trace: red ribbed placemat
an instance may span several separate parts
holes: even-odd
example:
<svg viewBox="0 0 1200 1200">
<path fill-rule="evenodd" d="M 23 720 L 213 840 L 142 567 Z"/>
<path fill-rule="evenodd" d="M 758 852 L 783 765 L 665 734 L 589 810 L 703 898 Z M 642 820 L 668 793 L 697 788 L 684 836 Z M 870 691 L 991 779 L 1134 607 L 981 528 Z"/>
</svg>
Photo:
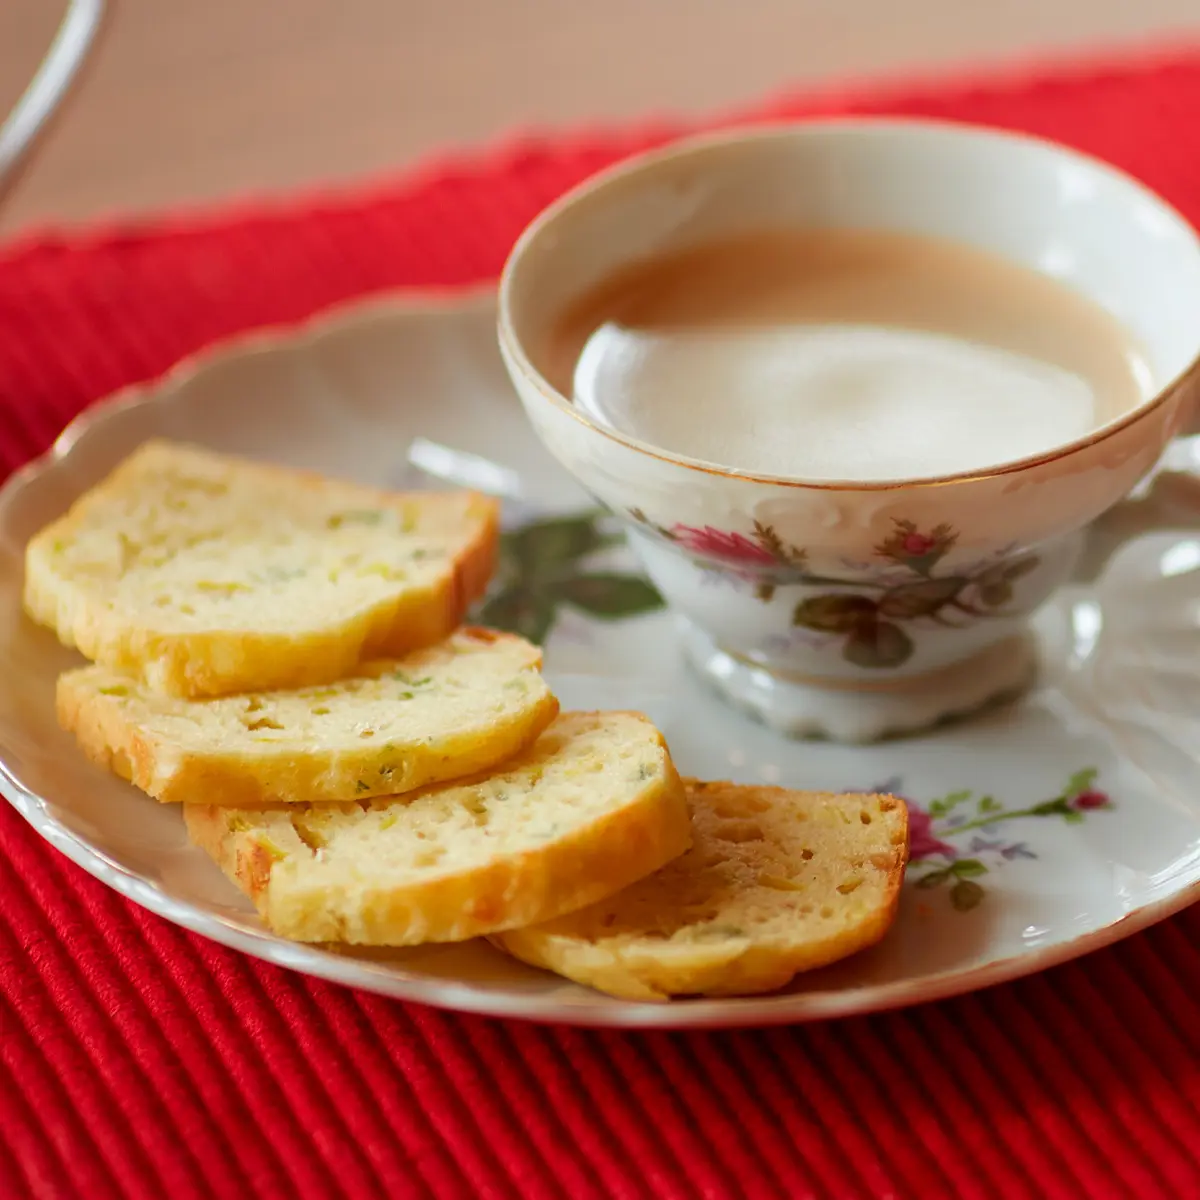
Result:
<svg viewBox="0 0 1200 1200">
<path fill-rule="evenodd" d="M 160 1197 L 640 1197 L 1184 1197 L 1200 1195 L 1200 921 L 1196 909 L 1087 960 L 976 996 L 896 1014 L 809 1027 L 706 1035 L 605 1034 L 462 1018 L 334 987 L 255 962 L 191 936 L 120 899 L 41 843 L 12 809 L 0 806 L 0 1197 Z M 123 384 L 152 375 L 204 344 L 249 326 L 293 320 L 349 296 L 399 285 L 467 283 L 494 275 L 519 228 L 545 201 L 600 165 L 668 130 L 520 145 L 372 193 L 58 241 L 44 236 L 0 256 L 0 477 L 46 447 L 77 410 Z M 1194 218 L 1200 218 L 1200 54 L 1128 65 L 857 99 L 846 94 L 773 108 L 777 112 L 893 111 L 972 120 L 1036 131 L 1096 152 L 1141 176 Z"/>
</svg>

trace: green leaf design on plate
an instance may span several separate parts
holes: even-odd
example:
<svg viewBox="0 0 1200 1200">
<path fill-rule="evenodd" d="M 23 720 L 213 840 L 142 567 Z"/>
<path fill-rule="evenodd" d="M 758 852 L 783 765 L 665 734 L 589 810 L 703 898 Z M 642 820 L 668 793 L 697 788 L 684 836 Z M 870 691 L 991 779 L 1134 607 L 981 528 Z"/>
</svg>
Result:
<svg viewBox="0 0 1200 1200">
<path fill-rule="evenodd" d="M 795 607 L 792 624 L 821 632 L 840 633 L 850 633 L 863 624 L 873 622 L 877 611 L 876 601 L 871 598 L 854 594 L 827 594 L 803 599 Z"/>
<path fill-rule="evenodd" d="M 850 633 L 843 648 L 843 658 L 859 667 L 881 669 L 902 665 L 913 654 L 914 644 L 908 634 L 897 625 L 884 621 L 862 623 Z"/>
<path fill-rule="evenodd" d="M 621 535 L 605 533 L 600 527 L 601 512 L 591 512 L 582 514 L 533 522 L 505 536 L 502 545 L 504 552 L 511 557 L 518 571 L 541 576 L 563 572 L 579 559 L 622 541 Z"/>
<path fill-rule="evenodd" d="M 662 597 L 647 580 L 635 576 L 616 573 L 582 574 L 553 585 L 550 591 L 556 597 L 594 616 L 609 619 L 631 616 L 657 610 L 663 606 Z"/>
<path fill-rule="evenodd" d="M 967 801 L 974 794 L 969 789 L 949 793 L 945 796 L 931 802 L 928 807 L 928 811 L 932 817 L 940 817 L 946 815 L 959 805 Z"/>
<path fill-rule="evenodd" d="M 939 578 L 924 579 L 896 586 L 883 595 L 878 603 L 879 613 L 885 617 L 903 620 L 932 615 L 957 596 L 969 581 L 956 575 Z"/>
<path fill-rule="evenodd" d="M 483 624 L 496 629 L 517 634 L 538 645 L 542 644 L 554 624 L 556 613 L 553 597 L 518 585 L 505 589 L 486 601 L 479 610 L 477 619 Z"/>
<path fill-rule="evenodd" d="M 1076 772 L 1069 778 L 1064 791 L 1064 795 L 1071 798 L 1089 790 L 1093 786 L 1099 771 L 1095 768 L 1085 768 Z"/>
<path fill-rule="evenodd" d="M 975 908 L 983 901 L 985 894 L 983 887 L 971 880 L 959 879 L 951 889 L 949 895 L 950 901 L 955 910 L 964 912 Z"/>
<path fill-rule="evenodd" d="M 498 576 L 486 601 L 473 610 L 473 621 L 516 634 L 542 645 L 553 629 L 561 607 L 565 604 L 599 619 L 614 620 L 662 608 L 663 600 L 649 580 L 632 573 L 587 570 L 586 560 L 595 553 L 624 542 L 623 534 L 605 531 L 602 509 L 532 521 L 502 536 Z"/>
<path fill-rule="evenodd" d="M 978 859 L 957 859 L 950 869 L 955 876 L 960 879 L 972 878 L 988 873 L 988 867 Z"/>
<path fill-rule="evenodd" d="M 939 886 L 951 877 L 951 867 L 937 869 L 919 877 L 916 881 L 917 888 L 927 889 Z"/>
<path fill-rule="evenodd" d="M 1040 816 L 1057 815 L 1064 815 L 1071 812 L 1066 796 L 1060 796 L 1053 799 L 1038 803 L 1029 810 L 1032 815 Z"/>
<path fill-rule="evenodd" d="M 1011 858 L 1035 858 L 1023 841 L 972 839 L 971 848 L 979 857 L 955 857 L 960 851 L 953 845 L 938 849 L 944 839 L 956 840 L 971 832 L 1006 822 L 1041 817 L 1060 817 L 1068 824 L 1079 824 L 1087 820 L 1093 810 L 1108 808 L 1112 803 L 1106 792 L 1093 791 L 1099 772 L 1091 767 L 1074 771 L 1058 795 L 1027 806 L 1008 808 L 991 794 L 964 790 L 947 794 L 910 811 L 927 819 L 920 832 L 935 839 L 933 846 L 922 846 L 920 858 L 909 863 L 906 877 L 915 888 L 930 889 L 948 885 L 947 894 L 954 909 L 963 913 L 980 905 L 986 893 L 979 881 Z M 957 820 L 945 818 L 960 805 L 968 809 Z M 938 866 L 933 861 L 935 853 L 944 860 Z"/>
</svg>

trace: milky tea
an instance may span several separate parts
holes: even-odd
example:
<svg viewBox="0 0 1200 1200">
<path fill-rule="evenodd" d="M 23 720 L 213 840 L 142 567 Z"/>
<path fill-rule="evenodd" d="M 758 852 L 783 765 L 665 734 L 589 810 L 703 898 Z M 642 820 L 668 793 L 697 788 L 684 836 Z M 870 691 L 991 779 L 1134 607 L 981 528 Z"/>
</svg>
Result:
<svg viewBox="0 0 1200 1200">
<path fill-rule="evenodd" d="M 751 473 L 793 476 L 808 480 L 874 481 L 928 477 L 977 470 L 1049 451 L 1137 407 L 1153 391 L 1149 367 L 1133 337 L 1108 313 L 1069 286 L 988 252 L 957 243 L 904 233 L 822 230 L 758 233 L 644 261 L 610 276 L 571 307 L 551 332 L 540 363 L 548 379 L 594 419 L 670 452 Z"/>
</svg>

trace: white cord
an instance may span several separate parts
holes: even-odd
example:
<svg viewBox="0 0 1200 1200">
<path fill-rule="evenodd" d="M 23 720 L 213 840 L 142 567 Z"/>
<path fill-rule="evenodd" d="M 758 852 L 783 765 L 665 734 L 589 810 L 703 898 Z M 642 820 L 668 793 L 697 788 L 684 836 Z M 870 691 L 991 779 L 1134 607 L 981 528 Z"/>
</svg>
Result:
<svg viewBox="0 0 1200 1200">
<path fill-rule="evenodd" d="M 15 180 L 19 166 L 52 116 L 69 89 L 89 51 L 102 22 L 105 8 L 105 0 L 71 0 L 51 46 L 39 69 L 8 117 L 0 127 L 0 196 Z"/>
</svg>

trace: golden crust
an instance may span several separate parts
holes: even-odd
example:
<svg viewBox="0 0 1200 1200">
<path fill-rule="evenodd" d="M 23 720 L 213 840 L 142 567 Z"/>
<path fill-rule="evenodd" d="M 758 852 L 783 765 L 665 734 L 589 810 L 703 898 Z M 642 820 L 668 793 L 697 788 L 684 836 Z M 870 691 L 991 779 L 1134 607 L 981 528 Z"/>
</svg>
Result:
<svg viewBox="0 0 1200 1200">
<path fill-rule="evenodd" d="M 396 656 L 443 639 L 458 626 L 470 604 L 483 594 L 493 570 L 498 538 L 499 505 L 494 499 L 471 493 L 388 493 L 327 480 L 313 474 L 231 458 L 182 444 L 154 440 L 142 446 L 101 483 L 78 499 L 68 513 L 39 532 L 27 545 L 23 599 L 27 614 L 94 661 L 138 677 L 166 694 L 191 697 L 224 695 L 248 690 L 293 688 L 336 680 L 366 658 Z M 132 613 L 113 590 L 121 568 L 110 568 L 107 576 L 64 563 L 62 555 L 83 537 L 105 537 L 105 553 L 123 552 L 133 540 L 115 523 L 106 529 L 97 511 L 119 511 L 121 501 L 134 500 L 152 478 L 160 485 L 172 469 L 208 479 L 213 487 L 249 485 L 255 493 L 245 515 L 248 520 L 265 508 L 286 511 L 289 501 L 303 504 L 309 513 L 326 498 L 393 514 L 396 520 L 408 520 L 414 512 L 453 517 L 456 529 L 446 532 L 446 553 L 437 571 L 382 591 L 369 601 L 313 617 L 309 626 L 286 629 L 221 627 L 189 629 L 152 624 L 143 609 Z M 179 586 L 170 584 L 168 599 L 178 599 Z"/>
<path fill-rule="evenodd" d="M 907 811 L 902 800 L 889 796 L 836 795 L 688 781 L 694 831 L 692 849 L 656 874 L 607 900 L 550 923 L 504 932 L 491 940 L 516 958 L 621 998 L 660 1002 L 678 995 L 736 995 L 771 991 L 786 985 L 796 974 L 832 963 L 879 942 L 895 920 L 907 856 Z"/>
<path fill-rule="evenodd" d="M 616 892 L 685 851 L 691 833 L 684 790 L 660 735 L 640 714 L 570 714 L 562 715 L 533 746 L 495 775 L 424 789 L 398 802 L 377 800 L 368 805 L 316 806 L 296 817 L 296 809 L 242 810 L 190 805 L 184 809 L 189 834 L 254 901 L 271 931 L 294 940 L 395 946 L 463 940 L 564 914 Z M 419 832 L 433 809 L 448 813 L 432 828 L 445 831 L 445 854 L 438 856 L 437 832 L 427 838 Z M 354 837 L 366 822 L 363 850 L 343 852 L 329 834 Z M 517 813 L 519 823 L 490 845 L 485 831 Z M 465 807 L 484 820 L 473 832 L 452 826 Z M 432 858 L 426 870 L 420 856 Z"/>
<path fill-rule="evenodd" d="M 514 635 L 464 627 L 443 642 L 400 659 L 365 665 L 349 679 L 321 688 L 195 700 L 160 696 L 127 677 L 96 665 L 65 673 L 57 683 L 57 715 L 63 728 L 73 733 L 86 756 L 163 802 L 207 803 L 227 807 L 357 800 L 376 795 L 394 795 L 495 767 L 528 746 L 557 715 L 559 704 L 540 675 L 541 651 Z"/>
</svg>

